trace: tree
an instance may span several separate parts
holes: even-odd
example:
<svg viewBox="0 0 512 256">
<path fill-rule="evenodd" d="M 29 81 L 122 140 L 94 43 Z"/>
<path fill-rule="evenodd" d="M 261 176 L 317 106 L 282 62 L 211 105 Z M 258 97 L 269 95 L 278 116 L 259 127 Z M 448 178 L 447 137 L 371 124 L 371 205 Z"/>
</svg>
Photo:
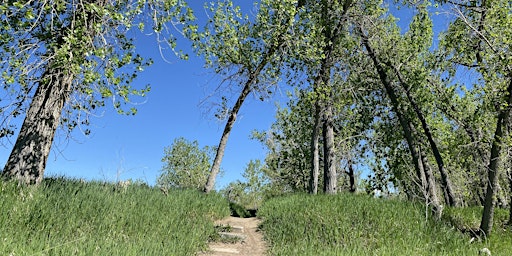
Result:
<svg viewBox="0 0 512 256">
<path fill-rule="evenodd" d="M 0 54 L 3 86 L 12 102 L 0 111 L 3 117 L 0 136 L 13 135 L 15 127 L 9 122 L 23 113 L 25 117 L 15 144 L 2 173 L 3 177 L 20 181 L 27 184 L 38 184 L 42 180 L 47 159 L 57 128 L 61 126 L 70 130 L 78 126 L 89 124 L 88 115 L 111 100 L 113 107 L 123 114 L 136 114 L 136 108 L 125 109 L 124 104 L 131 102 L 135 97 L 144 96 L 149 90 L 149 86 L 137 88 L 130 85 L 138 73 L 152 62 L 135 53 L 133 38 L 127 37 L 127 31 L 138 23 L 139 28 L 144 28 L 143 15 L 151 12 L 152 29 L 159 34 L 167 22 L 178 20 L 187 21 L 194 17 L 186 11 L 184 2 L 168 1 L 61 1 L 4 1 L 0 6 L 1 19 L 0 26 Z"/>
<path fill-rule="evenodd" d="M 451 206 L 457 205 L 457 200 L 451 180 L 448 176 L 444 160 L 437 142 L 433 135 L 431 126 L 428 122 L 425 110 L 431 112 L 430 116 L 435 114 L 430 102 L 435 99 L 429 99 L 428 87 L 430 76 L 426 60 L 428 59 L 432 35 L 432 23 L 424 3 L 417 6 L 418 13 L 414 16 L 409 29 L 404 35 L 400 35 L 396 28 L 392 28 L 385 32 L 379 31 L 370 32 L 361 25 L 359 29 L 364 46 L 373 62 L 377 72 L 399 121 L 405 136 L 418 177 L 424 189 L 424 195 L 432 203 L 434 212 L 437 216 L 441 215 L 442 206 L 437 199 L 437 191 L 436 180 L 428 162 L 428 153 L 432 154 L 437 164 L 441 180 L 441 186 L 444 192 L 445 202 Z M 394 49 L 388 49 L 386 41 L 394 42 Z M 422 138 L 426 138 L 428 145 L 422 145 Z M 379 42 L 372 45 L 370 39 Z M 430 147 L 430 152 L 422 149 Z M 415 127 L 417 122 L 419 122 L 419 129 Z M 376 27 L 372 24 L 367 27 Z M 420 128 L 424 132 L 418 132 Z"/>
<path fill-rule="evenodd" d="M 288 79 L 296 84 L 308 83 L 312 90 L 311 94 L 314 104 L 314 109 L 312 113 L 314 117 L 314 124 L 312 128 L 310 146 L 311 153 L 309 192 L 315 194 L 318 190 L 318 182 L 320 171 L 320 138 L 323 138 L 324 193 L 336 194 L 337 190 L 337 164 L 334 139 L 334 125 L 333 121 L 336 104 L 334 99 L 333 78 L 336 71 L 336 65 L 342 65 L 340 59 L 345 49 L 343 44 L 348 24 L 349 11 L 353 4 L 353 0 L 341 1 L 322 0 L 324 1 L 303 1 L 298 17 L 297 33 L 306 33 L 304 43 L 297 46 L 290 55 L 289 65 L 293 71 L 289 75 Z"/>
<path fill-rule="evenodd" d="M 251 160 L 247 165 L 242 175 L 245 181 L 238 181 L 232 182 L 224 189 L 224 193 L 229 201 L 243 206 L 247 209 L 253 209 L 255 210 L 259 208 L 263 202 L 266 192 L 266 187 L 268 183 L 267 177 L 262 170 L 262 165 L 260 160 Z"/>
<path fill-rule="evenodd" d="M 407 100 L 420 124 L 424 135 L 426 137 L 437 165 L 441 177 L 442 187 L 444 191 L 445 203 L 450 206 L 457 206 L 457 201 L 453 187 L 447 172 L 443 157 L 440 152 L 438 144 L 433 136 L 430 125 L 428 123 L 422 107 L 417 99 L 423 97 L 421 93 L 427 90 L 421 90 L 427 83 L 427 78 L 429 74 L 425 66 L 426 55 L 431 45 L 433 32 L 432 29 L 432 22 L 426 9 L 427 5 L 421 5 L 417 7 L 419 13 L 413 17 L 410 28 L 403 37 L 403 42 L 407 48 L 400 51 L 410 60 L 405 65 L 399 64 L 394 64 L 398 61 L 391 59 L 385 60 L 386 65 L 391 69 L 402 88 L 402 92 Z M 416 58 L 410 56 L 417 56 Z"/>
<path fill-rule="evenodd" d="M 165 189 L 176 188 L 181 188 L 202 189 L 207 179 L 209 170 L 211 166 L 212 155 L 215 148 L 206 146 L 200 149 L 198 142 L 196 141 L 191 142 L 182 137 L 181 137 L 174 140 L 173 144 L 171 146 L 164 149 L 164 157 L 161 159 L 164 165 L 158 178 L 157 185 Z"/>
<path fill-rule="evenodd" d="M 265 0 L 260 2 L 259 9 L 254 21 L 250 20 L 248 16 L 243 16 L 239 7 L 234 7 L 231 1 L 223 0 L 211 6 L 210 10 L 213 14 L 206 27 L 204 32 L 191 38 L 198 54 L 204 56 L 207 68 L 213 68 L 217 74 L 225 77 L 224 81 L 231 85 L 241 85 L 241 90 L 238 97 L 231 108 L 220 111 L 227 114 L 219 116 L 227 119 L 217 150 L 207 183 L 204 188 L 204 192 L 208 193 L 213 189 L 230 133 L 236 121 L 238 113 L 247 97 L 250 93 L 259 93 L 263 96 L 271 92 L 270 87 L 276 84 L 278 80 L 282 63 L 282 48 L 286 46 L 285 42 L 291 42 L 294 38 L 288 33 L 296 11 L 296 1 L 273 1 Z"/>
<path fill-rule="evenodd" d="M 425 163 L 425 158 L 420 147 L 415 138 L 416 132 L 407 116 L 403 113 L 403 109 L 401 109 L 399 101 L 386 70 L 377 56 L 369 42 L 367 37 L 361 28 L 360 33 L 362 37 L 363 44 L 373 62 L 387 94 L 391 102 L 392 102 L 393 110 L 396 114 L 406 139 L 417 174 L 423 188 L 425 198 L 428 199 L 433 206 L 434 213 L 439 217 L 441 216 L 442 208 L 439 203 L 435 189 L 435 182 L 429 167 Z"/>
<path fill-rule="evenodd" d="M 295 96 L 289 95 L 290 99 L 286 107 L 279 107 L 276 113 L 275 121 L 268 131 L 253 131 L 252 138 L 258 140 L 267 150 L 264 167 L 262 169 L 263 173 L 268 177 L 270 185 L 277 190 L 283 192 L 304 192 L 308 191 L 310 178 L 311 150 L 310 152 L 311 131 L 313 124 L 313 120 L 310 114 L 314 107 L 308 98 L 308 91 L 296 90 Z M 319 182 L 323 182 L 322 178 Z"/>
<path fill-rule="evenodd" d="M 492 229 L 495 203 L 498 190 L 500 173 L 503 168 L 502 160 L 503 154 L 510 146 L 506 144 L 506 127 L 511 118 L 512 90 L 512 60 L 510 56 L 510 38 L 512 38 L 512 18 L 509 1 L 488 1 L 484 0 L 468 3 L 461 1 L 455 1 L 451 2 L 454 7 L 456 18 L 446 32 L 441 43 L 445 58 L 455 66 L 475 71 L 479 76 L 477 83 L 470 86 L 477 94 L 481 95 L 481 108 L 489 112 L 488 118 L 496 120 L 490 146 L 490 152 L 487 167 L 487 180 L 483 212 L 480 226 L 480 230 L 484 235 L 489 236 Z M 452 76 L 456 72 L 451 72 Z"/>
</svg>

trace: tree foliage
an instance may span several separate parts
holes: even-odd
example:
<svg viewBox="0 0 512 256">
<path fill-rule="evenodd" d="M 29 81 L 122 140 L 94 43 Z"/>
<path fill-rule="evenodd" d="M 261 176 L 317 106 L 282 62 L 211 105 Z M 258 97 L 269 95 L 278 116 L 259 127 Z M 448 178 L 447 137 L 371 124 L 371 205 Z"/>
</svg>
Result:
<svg viewBox="0 0 512 256">
<path fill-rule="evenodd" d="M 171 43 L 175 40 L 172 34 L 165 34 L 162 26 L 194 19 L 183 1 L 138 1 L 134 0 L 120 1 L 61 1 L 4 1 L 0 7 L 1 21 L 0 55 L 1 79 L 9 104 L 2 106 L 2 135 L 13 134 L 14 126 L 8 121 L 25 113 L 36 88 L 42 82 L 44 71 L 58 68 L 66 71 L 73 79 L 69 91 L 70 97 L 63 112 L 62 126 L 71 129 L 79 125 L 89 125 L 89 115 L 109 103 L 121 114 L 136 114 L 136 108 L 122 106 L 126 103 L 131 103 L 137 96 L 145 96 L 150 86 L 134 87 L 132 82 L 152 61 L 136 53 L 133 37 L 127 31 L 147 27 L 156 32 L 161 32 Z"/>
<path fill-rule="evenodd" d="M 227 199 L 231 202 L 242 206 L 246 209 L 250 209 L 257 210 L 262 205 L 263 201 L 269 194 L 268 178 L 264 172 L 262 164 L 260 160 L 251 160 L 247 165 L 242 175 L 244 179 L 243 181 L 238 180 L 230 183 L 223 189 L 223 193 Z"/>
<path fill-rule="evenodd" d="M 6 105 L 0 106 L 0 137 L 13 135 L 16 128 L 13 121 L 20 116 L 25 116 L 16 142 L 4 169 L 3 176 L 9 178 L 15 178 L 25 183 L 39 183 L 42 179 L 46 162 L 55 134 L 56 129 L 60 126 L 70 131 L 79 126 L 86 126 L 90 124 L 89 118 L 98 109 L 110 103 L 120 114 L 136 114 L 136 108 L 124 106 L 136 97 L 145 96 L 150 86 L 139 87 L 132 84 L 138 73 L 151 64 L 151 60 L 144 58 L 135 51 L 134 38 L 127 32 L 134 28 L 144 29 L 145 24 L 158 34 L 169 36 L 167 41 L 173 48 L 175 39 L 171 34 L 165 34 L 164 28 L 192 21 L 194 17 L 183 1 L 146 1 L 142 0 L 110 1 L 60 1 L 3 1 L 0 5 L 0 62 L 3 102 L 7 101 Z M 195 28 L 191 25 L 186 25 L 183 31 L 189 31 Z M 89 134 L 89 129 L 84 129 L 84 134 Z"/>
<path fill-rule="evenodd" d="M 278 109 L 275 123 L 269 131 L 256 133 L 256 137 L 269 149 L 264 169 L 273 184 L 286 184 L 286 188 L 293 191 L 304 191 L 304 179 L 314 179 L 315 172 L 307 173 L 303 170 L 316 163 L 325 166 L 326 156 L 321 151 L 316 160 L 312 150 L 305 142 L 315 136 L 315 119 L 326 120 L 326 106 L 331 105 L 335 136 L 337 166 L 347 168 L 336 172 L 339 179 L 355 165 L 369 175 L 364 185 L 370 192 L 377 191 L 400 194 L 412 200 L 421 200 L 432 206 L 436 215 L 440 215 L 444 204 L 451 206 L 485 205 L 481 229 L 486 235 L 491 231 L 493 206 L 509 206 L 510 187 L 509 164 L 510 141 L 509 136 L 511 72 L 510 43 L 510 3 L 503 1 L 478 1 L 469 3 L 464 1 L 440 2 L 436 7 L 425 1 L 395 3 L 411 13 L 408 28 L 400 24 L 386 5 L 379 1 L 352 1 L 345 16 L 341 15 L 345 1 L 302 1 L 305 12 L 296 20 L 298 33 L 306 33 L 305 41 L 294 44 L 310 46 L 290 49 L 286 62 L 289 69 L 283 73 L 285 81 L 300 88 L 301 93 L 290 94 L 291 99 L 286 108 Z M 438 12 L 450 13 L 445 31 L 434 31 L 433 20 Z M 327 25 L 329 13 L 338 13 L 336 22 L 345 22 Z M 323 64 L 328 75 L 326 80 L 319 80 Z M 330 33 L 336 30 L 341 24 L 337 40 Z M 332 3 L 331 9 L 317 7 Z M 326 140 L 320 140 L 319 146 L 325 146 Z M 332 66 L 324 66 L 327 60 L 332 62 Z"/>
<path fill-rule="evenodd" d="M 260 1 L 256 17 L 250 19 L 248 15 L 243 15 L 239 7 L 234 5 L 232 1 L 226 0 L 220 0 L 216 3 L 212 3 L 208 10 L 213 14 L 203 32 L 191 37 L 195 48 L 198 54 L 203 56 L 207 67 L 223 78 L 228 87 L 222 91 L 231 91 L 232 87 L 237 88 L 238 95 L 231 108 L 222 109 L 217 117 L 227 118 L 226 124 L 220 139 L 213 165 L 207 182 L 204 189 L 206 193 L 212 191 L 219 170 L 230 133 L 236 121 L 238 113 L 247 97 L 251 94 L 259 95 L 261 99 L 272 93 L 271 89 L 279 80 L 284 58 L 284 50 L 294 39 L 290 33 L 296 11 L 296 1 Z M 226 107 L 228 97 L 223 97 L 222 107 Z"/>
<path fill-rule="evenodd" d="M 157 181 L 158 186 L 166 189 L 177 188 L 195 189 L 200 190 L 206 182 L 212 161 L 212 155 L 214 151 L 213 147 L 206 146 L 202 148 L 199 147 L 199 144 L 196 140 L 191 142 L 182 137 L 175 139 L 171 146 L 165 148 L 162 160 L 164 164 L 162 168 L 161 173 Z"/>
</svg>

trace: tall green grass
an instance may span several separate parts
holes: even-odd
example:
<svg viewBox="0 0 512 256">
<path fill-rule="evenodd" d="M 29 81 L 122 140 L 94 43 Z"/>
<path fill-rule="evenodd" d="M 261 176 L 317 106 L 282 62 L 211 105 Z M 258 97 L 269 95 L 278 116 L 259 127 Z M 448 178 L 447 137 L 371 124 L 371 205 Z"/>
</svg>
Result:
<svg viewBox="0 0 512 256">
<path fill-rule="evenodd" d="M 421 205 L 397 200 L 372 198 L 364 195 L 343 194 L 334 196 L 324 195 L 315 196 L 299 194 L 290 196 L 275 198 L 265 202 L 257 215 L 263 219 L 262 228 L 270 246 L 269 255 L 478 255 L 479 250 L 485 247 L 489 248 L 493 255 L 509 255 L 512 250 L 512 243 L 505 244 L 497 242 L 503 234 L 496 233 L 496 243 L 492 239 L 484 243 L 470 243 L 470 236 L 464 234 L 444 221 L 434 222 L 431 218 L 427 218 L 425 208 Z M 510 237 L 512 232 L 504 231 L 506 236 Z M 455 214 L 456 210 L 452 210 L 451 214 Z"/>
<path fill-rule="evenodd" d="M 227 201 L 217 194 L 205 195 L 196 191 L 169 191 L 168 196 L 163 195 L 159 190 L 142 185 L 131 185 L 126 188 L 113 184 L 98 182 L 89 182 L 85 183 L 75 180 L 55 178 L 46 180 L 39 187 L 19 187 L 14 183 L 0 181 L 0 255 L 193 255 L 198 251 L 206 249 L 208 239 L 215 231 L 212 220 L 230 215 Z"/>
</svg>

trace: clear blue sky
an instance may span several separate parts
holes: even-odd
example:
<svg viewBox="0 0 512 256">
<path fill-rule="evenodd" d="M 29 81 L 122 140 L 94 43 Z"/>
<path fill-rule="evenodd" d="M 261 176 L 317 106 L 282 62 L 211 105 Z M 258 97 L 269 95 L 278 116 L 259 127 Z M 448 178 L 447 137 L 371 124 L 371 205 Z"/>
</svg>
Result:
<svg viewBox="0 0 512 256">
<path fill-rule="evenodd" d="M 151 83 L 152 89 L 142 105 L 137 106 L 139 112 L 134 116 L 123 116 L 118 114 L 109 107 L 104 108 L 105 112 L 102 117 L 92 119 L 91 134 L 87 137 L 76 131 L 70 140 L 62 136 L 57 136 L 48 161 L 45 175 L 63 175 L 71 177 L 101 180 L 134 179 L 142 179 L 153 185 L 163 164 L 161 160 L 165 146 L 170 146 L 175 138 L 183 137 L 191 141 L 197 140 L 201 146 L 218 144 L 225 123 L 215 119 L 214 112 L 208 111 L 213 105 L 206 103 L 202 107 L 198 105 L 211 93 L 211 89 L 218 85 L 218 81 L 210 71 L 204 69 L 202 60 L 191 54 L 190 60 L 182 61 L 172 56 L 168 50 L 166 59 L 172 63 L 165 62 L 161 56 L 154 38 L 149 36 L 137 36 L 137 48 L 142 55 L 153 58 L 154 64 L 139 75 L 134 85 L 142 87 Z M 240 179 L 246 164 L 252 159 L 263 159 L 265 154 L 262 144 L 249 138 L 252 129 L 267 130 L 273 121 L 275 110 L 275 99 L 263 102 L 253 97 L 249 97 L 243 107 L 228 142 L 222 165 L 225 175 L 218 177 L 217 187 L 225 185 L 231 181 Z M 0 147 L 0 166 L 4 166 L 16 137 L 11 137 L 10 142 L 3 141 L 4 146 Z M 203 1 L 190 1 L 197 15 L 204 16 Z M 251 1 L 234 1 L 243 4 L 246 11 L 253 7 Z M 186 49 L 187 45 L 182 42 L 177 46 Z"/>
<path fill-rule="evenodd" d="M 134 116 L 120 116 L 108 106 L 102 118 L 92 118 L 91 135 L 85 136 L 76 131 L 71 139 L 60 136 L 56 137 L 53 149 L 48 161 L 45 175 L 63 175 L 71 177 L 110 181 L 130 179 L 142 179 L 150 184 L 154 184 L 163 164 L 162 160 L 164 147 L 171 145 L 175 138 L 183 137 L 191 141 L 197 140 L 201 146 L 218 144 L 225 123 L 214 119 L 214 111 L 208 111 L 212 104 L 199 105 L 212 91 L 218 82 L 210 71 L 204 69 L 202 60 L 192 53 L 189 61 L 181 61 L 167 53 L 167 57 L 172 63 L 165 62 L 161 56 L 154 38 L 147 36 L 137 36 L 137 46 L 141 55 L 153 58 L 154 64 L 139 75 L 134 84 L 141 87 L 151 83 L 152 89 L 144 103 L 138 106 L 138 113 Z M 242 108 L 230 137 L 222 164 L 224 175 L 217 178 L 217 189 L 237 179 L 242 179 L 241 175 L 247 163 L 252 159 L 264 159 L 265 151 L 260 143 L 249 138 L 252 130 L 268 130 L 274 119 L 276 101 L 280 101 L 284 104 L 284 94 L 263 102 L 253 97 L 249 97 Z M 0 165 L 4 166 L 16 137 L 11 137 L 10 142 L 3 141 L 4 146 L 0 146 Z M 400 27 L 407 27 L 412 13 L 406 9 L 399 11 L 392 8 L 392 13 L 401 18 Z M 189 1 L 197 15 L 204 17 L 203 1 Z M 234 2 L 241 5 L 249 14 L 254 14 L 252 1 L 240 0 Z M 188 45 L 181 41 L 178 46 L 186 50 Z M 444 17 L 433 17 L 443 24 Z"/>
</svg>

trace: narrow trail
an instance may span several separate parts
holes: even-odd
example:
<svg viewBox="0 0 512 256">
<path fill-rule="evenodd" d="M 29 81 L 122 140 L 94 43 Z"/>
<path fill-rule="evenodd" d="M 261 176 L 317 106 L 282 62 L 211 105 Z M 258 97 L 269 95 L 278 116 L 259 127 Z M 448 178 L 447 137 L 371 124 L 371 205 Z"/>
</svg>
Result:
<svg viewBox="0 0 512 256">
<path fill-rule="evenodd" d="M 218 242 L 210 243 L 209 248 L 210 251 L 199 254 L 199 255 L 220 256 L 232 256 L 236 255 L 253 256 L 264 256 L 266 249 L 266 245 L 263 239 L 263 234 L 258 229 L 258 227 L 260 220 L 256 218 L 246 218 L 229 217 L 215 222 L 216 225 L 222 225 L 226 226 L 228 225 L 232 228 L 231 232 L 226 235 L 243 237 L 242 241 L 234 243 L 226 243 Z"/>
</svg>

